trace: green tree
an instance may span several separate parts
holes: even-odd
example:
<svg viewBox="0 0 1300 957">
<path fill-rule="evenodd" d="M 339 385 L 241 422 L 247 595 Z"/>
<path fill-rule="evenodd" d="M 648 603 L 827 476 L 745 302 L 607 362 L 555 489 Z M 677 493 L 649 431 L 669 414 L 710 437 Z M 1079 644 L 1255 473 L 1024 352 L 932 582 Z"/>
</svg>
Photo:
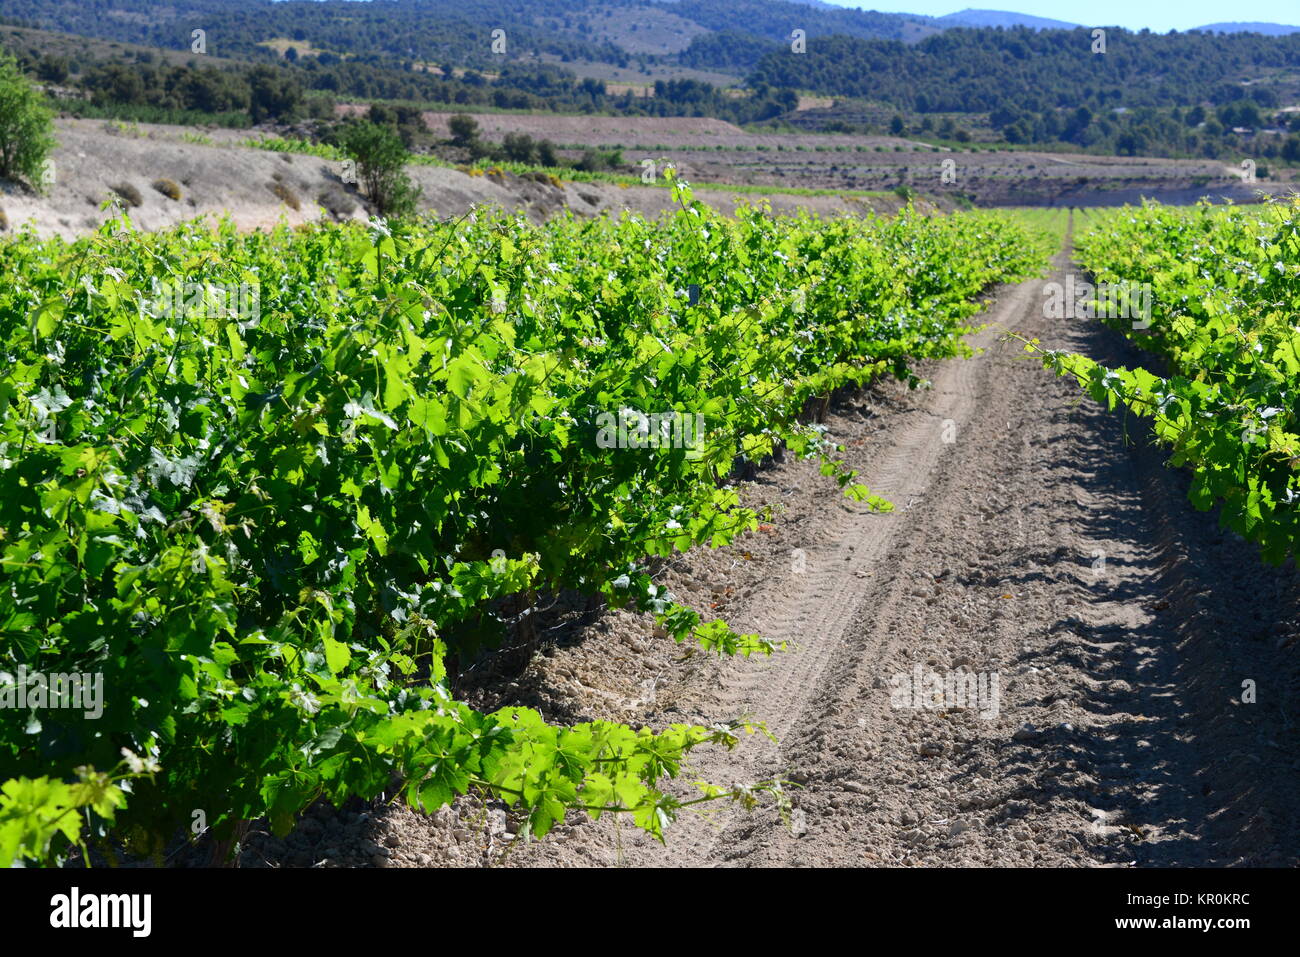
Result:
<svg viewBox="0 0 1300 957">
<path fill-rule="evenodd" d="M 448 124 L 453 144 L 460 146 L 469 146 L 477 140 L 479 130 L 477 122 L 471 116 L 464 114 L 455 114 L 449 120 Z"/>
<path fill-rule="evenodd" d="M 32 186 L 39 184 L 46 159 L 56 144 L 52 132 L 52 117 L 39 94 L 20 72 L 16 60 L 9 56 L 0 56 L 0 177 L 11 179 L 23 178 Z"/>
<path fill-rule="evenodd" d="M 424 121 L 422 112 L 416 108 L 400 105 L 392 106 L 381 103 L 374 103 L 369 108 L 366 118 L 373 124 L 389 128 L 399 136 L 403 144 L 408 150 L 412 149 L 428 136 L 428 128 Z"/>
<path fill-rule="evenodd" d="M 367 122 L 361 122 L 352 126 L 343 137 L 343 148 L 356 162 L 358 176 L 367 196 L 381 217 L 404 217 L 414 213 L 422 192 L 403 170 L 410 157 L 399 136 L 390 128 Z"/>
<path fill-rule="evenodd" d="M 548 139 L 543 139 L 536 142 L 536 148 L 539 163 L 546 167 L 560 167 L 560 161 L 555 151 L 554 144 Z"/>
<path fill-rule="evenodd" d="M 301 105 L 303 94 L 298 81 L 286 72 L 265 66 L 257 66 L 248 74 L 250 92 L 249 111 L 253 123 L 259 123 L 268 119 L 291 119 L 295 117 Z"/>
<path fill-rule="evenodd" d="M 533 162 L 537 151 L 535 143 L 529 135 L 517 133 L 509 133 L 504 136 L 503 151 L 507 159 L 524 164 Z"/>
<path fill-rule="evenodd" d="M 70 71 L 69 62 L 66 57 L 56 56 L 47 53 L 41 60 L 37 67 L 37 75 L 41 80 L 56 83 L 63 83 L 67 78 Z"/>
</svg>

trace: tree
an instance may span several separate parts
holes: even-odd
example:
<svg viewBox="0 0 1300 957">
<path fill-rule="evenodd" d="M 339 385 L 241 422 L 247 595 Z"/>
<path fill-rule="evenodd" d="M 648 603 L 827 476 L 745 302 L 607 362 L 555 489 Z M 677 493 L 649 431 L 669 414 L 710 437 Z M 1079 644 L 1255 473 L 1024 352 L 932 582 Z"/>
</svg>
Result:
<svg viewBox="0 0 1300 957">
<path fill-rule="evenodd" d="M 537 152 L 535 143 L 529 135 L 517 133 L 507 133 L 504 138 L 502 148 L 507 159 L 516 162 L 525 164 L 532 163 Z"/>
<path fill-rule="evenodd" d="M 1293 162 L 1300 162 L 1300 134 L 1293 134 L 1287 138 L 1283 145 L 1281 153 L 1284 159 Z"/>
<path fill-rule="evenodd" d="M 356 162 L 358 175 L 368 197 L 380 216 L 397 218 L 414 213 L 422 191 L 412 183 L 404 168 L 410 157 L 398 135 L 390 128 L 367 122 L 361 122 L 352 126 L 344 136 L 343 148 Z"/>
<path fill-rule="evenodd" d="M 22 178 L 34 186 L 40 183 L 47 157 L 56 144 L 52 132 L 52 117 L 36 90 L 19 71 L 16 60 L 10 56 L 0 56 L 0 177 L 11 179 Z"/>
<path fill-rule="evenodd" d="M 407 149 L 412 149 L 423 139 L 427 137 L 428 129 L 424 121 L 422 112 L 416 108 L 401 105 L 391 106 L 381 103 L 374 103 L 369 108 L 367 119 L 373 124 L 387 127 L 398 135 Z"/>
<path fill-rule="evenodd" d="M 266 66 L 257 66 L 248 74 L 248 81 L 250 89 L 249 114 L 254 123 L 259 123 L 267 119 L 293 119 L 301 105 L 303 94 L 298 81 L 285 71 Z"/>
<path fill-rule="evenodd" d="M 68 58 L 46 54 L 41 60 L 37 67 L 37 75 L 41 80 L 56 83 L 63 83 L 67 78 L 70 71 Z"/>
<path fill-rule="evenodd" d="M 465 114 L 455 114 L 449 120 L 448 124 L 453 144 L 460 146 L 468 146 L 477 140 L 479 130 L 478 125 L 472 116 Z"/>
</svg>

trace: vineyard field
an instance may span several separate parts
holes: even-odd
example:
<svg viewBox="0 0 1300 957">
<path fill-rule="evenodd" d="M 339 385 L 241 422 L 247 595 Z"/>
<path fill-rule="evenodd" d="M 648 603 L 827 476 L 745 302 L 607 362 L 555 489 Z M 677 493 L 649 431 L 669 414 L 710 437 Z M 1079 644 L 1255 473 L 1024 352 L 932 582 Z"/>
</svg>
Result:
<svg viewBox="0 0 1300 957">
<path fill-rule="evenodd" d="M 693 201 L 688 185 L 673 185 L 681 209 L 663 220 L 558 218 L 543 226 L 484 212 L 454 221 L 320 226 L 247 234 L 195 224 L 147 235 L 122 218 L 73 243 L 24 237 L 0 244 L 0 508 L 3 512 L 0 671 L 16 676 L 27 706 L 0 709 L 0 859 L 31 864 L 82 862 L 91 843 L 156 856 L 181 833 L 203 834 L 227 850 L 249 821 L 265 817 L 282 834 L 308 804 L 401 791 L 414 807 L 431 812 L 470 790 L 500 797 L 523 815 L 525 835 L 542 836 L 569 810 L 624 814 L 657 839 L 684 808 L 699 802 L 786 803 L 780 779 L 729 786 L 703 782 L 687 800 L 664 788 L 695 747 L 731 748 L 763 720 L 646 728 L 601 721 L 558 727 L 522 706 L 481 714 L 448 694 L 448 670 L 490 648 L 545 595 L 568 589 L 654 615 L 666 636 L 721 655 L 782 655 L 780 645 L 680 603 L 652 578 L 651 561 L 698 546 L 723 547 L 768 517 L 742 505 L 728 476 L 782 448 L 817 463 L 825 482 L 881 511 L 892 507 L 847 466 L 815 414 L 830 395 L 886 377 L 918 385 L 917 363 L 971 354 L 965 342 L 986 291 L 1042 271 L 1045 233 L 995 214 L 823 220 L 746 208 L 726 219 Z M 78 707 L 45 707 L 45 696 L 72 692 Z"/>
</svg>

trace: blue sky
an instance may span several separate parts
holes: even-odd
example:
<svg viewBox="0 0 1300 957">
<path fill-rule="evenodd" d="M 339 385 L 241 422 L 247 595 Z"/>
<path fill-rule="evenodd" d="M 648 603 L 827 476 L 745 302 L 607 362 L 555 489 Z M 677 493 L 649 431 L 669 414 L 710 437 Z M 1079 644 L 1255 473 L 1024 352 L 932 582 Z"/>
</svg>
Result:
<svg viewBox="0 0 1300 957">
<path fill-rule="evenodd" d="M 1226 3 L 1222 0 L 1008 0 L 1004 3 L 999 0 L 908 0 L 827 0 L 837 5 L 892 12 L 906 12 L 939 16 L 968 8 L 1007 10 L 1092 26 L 1117 25 L 1133 29 L 1149 28 L 1154 31 L 1183 30 L 1210 23 L 1238 21 L 1271 22 L 1287 24 L 1300 24 L 1300 4 L 1295 0 L 1253 0 L 1249 3 Z"/>
</svg>

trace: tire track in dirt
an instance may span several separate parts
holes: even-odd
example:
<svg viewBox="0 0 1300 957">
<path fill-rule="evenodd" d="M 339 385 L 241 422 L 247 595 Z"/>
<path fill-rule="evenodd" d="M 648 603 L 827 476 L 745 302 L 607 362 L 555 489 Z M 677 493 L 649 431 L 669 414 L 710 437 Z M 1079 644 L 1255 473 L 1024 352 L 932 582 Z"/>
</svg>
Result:
<svg viewBox="0 0 1300 957">
<path fill-rule="evenodd" d="M 979 351 L 973 358 L 938 364 L 925 400 L 877 450 L 865 449 L 868 459 L 858 479 L 896 505 L 893 512 L 875 512 L 864 504 L 837 499 L 835 520 L 821 529 L 822 545 L 805 550 L 805 571 L 783 577 L 751 600 L 745 623 L 788 649 L 767 659 L 738 662 L 724 667 L 722 682 L 708 711 L 718 717 L 751 716 L 763 721 L 778 743 L 756 735 L 744 741 L 734 752 L 697 754 L 691 769 L 693 777 L 717 784 L 742 784 L 776 776 L 783 766 L 783 743 L 803 719 L 829 664 L 843 647 L 845 636 L 871 588 L 872 569 L 882 561 L 908 527 L 913 505 L 922 496 L 948 446 L 943 432 L 965 429 L 987 384 L 988 364 L 982 350 L 996 347 L 1000 331 L 1037 306 L 1041 280 L 1007 288 L 982 320 L 987 326 L 967 340 Z M 714 860 L 726 826 L 735 812 L 684 815 L 673 827 L 667 847 L 637 839 L 625 852 L 627 864 L 651 866 L 697 866 Z"/>
</svg>

